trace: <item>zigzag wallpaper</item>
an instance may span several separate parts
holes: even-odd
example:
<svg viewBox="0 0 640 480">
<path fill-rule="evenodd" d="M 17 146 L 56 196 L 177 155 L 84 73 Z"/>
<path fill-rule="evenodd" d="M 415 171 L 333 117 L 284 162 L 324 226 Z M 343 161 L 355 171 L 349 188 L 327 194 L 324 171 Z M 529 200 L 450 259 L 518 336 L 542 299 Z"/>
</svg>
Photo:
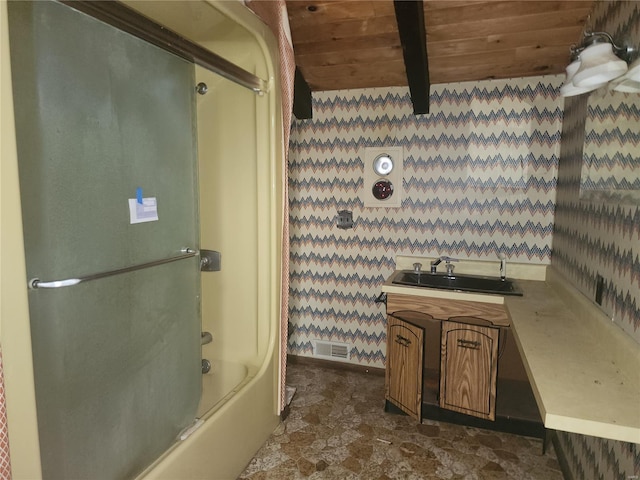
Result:
<svg viewBox="0 0 640 480">
<path fill-rule="evenodd" d="M 562 119 L 562 100 L 558 97 L 561 76 L 438 85 L 431 86 L 431 114 L 414 116 L 407 88 L 374 89 L 313 93 L 314 120 L 295 120 L 290 141 L 290 231 L 291 245 L 290 330 L 289 354 L 313 356 L 315 340 L 346 343 L 349 363 L 384 368 L 386 321 L 383 306 L 374 303 L 382 284 L 395 268 L 395 255 L 446 256 L 495 261 L 498 275 L 500 252 L 511 261 L 547 264 L 551 262 L 551 244 L 554 219 L 556 181 Z M 364 183 L 364 147 L 402 146 L 404 150 L 403 202 L 401 208 L 365 208 L 363 203 Z M 352 210 L 356 226 L 345 231 L 336 227 L 337 211 Z"/>
<path fill-rule="evenodd" d="M 431 114 L 414 117 L 407 89 L 399 88 L 315 93 L 313 101 L 314 120 L 294 122 L 290 145 L 291 246 L 290 335 L 289 354 L 312 356 L 316 340 L 347 344 L 347 362 L 384 368 L 386 322 L 383 307 L 374 303 L 382 284 L 395 268 L 395 255 L 437 256 L 444 255 L 493 261 L 502 252 L 512 261 L 554 265 L 591 299 L 594 295 L 596 273 L 605 276 L 603 307 L 619 326 L 640 343 L 640 207 L 581 202 L 579 198 L 588 96 L 560 99 L 558 92 L 563 76 L 540 77 L 431 86 Z M 640 453 L 638 445 L 558 432 L 559 446 L 574 479 L 626 480 L 640 476 Z M 363 208 L 364 147 L 403 146 L 405 152 L 402 207 L 398 208 Z M 591 30 L 603 30 L 640 46 L 640 1 L 598 1 L 591 17 Z M 352 230 L 338 230 L 336 220 L 338 210 L 352 210 L 356 224 Z M 637 147 L 617 167 L 638 170 Z M 624 181 L 624 172 L 615 181 Z"/>
<path fill-rule="evenodd" d="M 554 249 L 553 264 L 572 280 L 578 288 L 590 298 L 594 298 L 597 273 L 604 277 L 603 309 L 619 326 L 640 343 L 640 260 L 638 248 L 640 237 L 640 209 L 634 205 L 619 205 L 600 202 L 580 202 L 581 177 L 583 162 L 583 143 L 587 140 L 587 149 L 591 152 L 592 139 L 585 139 L 585 126 L 588 109 L 594 107 L 588 95 L 566 98 L 563 132 L 561 168 L 559 172 L 558 202 L 553 245 Z M 598 2 L 592 15 L 593 29 L 607 31 L 617 38 L 624 38 L 636 47 L 640 46 L 640 2 L 619 1 L 615 2 Z M 628 160 L 632 164 L 626 171 L 640 168 L 640 160 L 636 151 Z M 639 132 L 633 131 L 625 136 L 637 145 Z M 636 115 L 640 103 L 636 100 L 634 107 L 628 111 Z M 615 165 L 609 165 L 610 169 L 615 169 Z M 609 182 L 621 183 L 614 179 Z M 596 91 L 595 96 L 602 94 Z"/>
<path fill-rule="evenodd" d="M 640 189 L 640 176 L 636 173 L 640 167 L 640 157 L 637 153 L 640 149 L 640 101 L 637 93 L 624 93 L 610 90 L 606 88 L 600 88 L 589 95 L 585 125 L 585 136 L 582 154 L 583 162 L 580 188 L 582 194 L 592 192 L 627 192 Z"/>
<path fill-rule="evenodd" d="M 563 125 L 561 155 L 558 177 L 557 208 L 554 233 L 552 263 L 570 279 L 574 285 L 589 297 L 594 298 L 597 273 L 604 277 L 603 309 L 619 326 L 640 343 L 640 208 L 636 206 L 579 201 L 586 114 L 590 103 L 588 94 L 566 99 Z M 640 477 L 640 445 L 559 432 L 558 437 L 575 479 L 627 480 Z M 597 3 L 591 16 L 592 30 L 609 32 L 616 39 L 625 39 L 637 48 L 640 46 L 640 1 L 602 1 Z M 638 149 L 631 149 L 632 168 L 637 172 L 640 168 Z"/>
</svg>

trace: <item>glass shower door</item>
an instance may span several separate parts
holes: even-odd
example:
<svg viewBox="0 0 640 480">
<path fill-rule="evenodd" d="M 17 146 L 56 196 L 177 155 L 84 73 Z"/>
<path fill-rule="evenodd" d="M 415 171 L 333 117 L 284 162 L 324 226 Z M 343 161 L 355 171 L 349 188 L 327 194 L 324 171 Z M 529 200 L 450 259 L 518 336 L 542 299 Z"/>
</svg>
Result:
<svg viewBox="0 0 640 480">
<path fill-rule="evenodd" d="M 27 275 L 42 282 L 29 295 L 38 418 L 43 472 L 46 478 L 127 478 L 140 472 L 172 443 L 180 431 L 193 422 L 201 391 L 199 264 L 197 256 L 181 256 L 184 248 L 198 249 L 194 80 L 194 65 L 57 2 L 9 2 L 10 41 L 27 271 Z M 85 277 L 175 257 L 180 260 L 58 288 L 42 288 L 52 281 Z"/>
</svg>

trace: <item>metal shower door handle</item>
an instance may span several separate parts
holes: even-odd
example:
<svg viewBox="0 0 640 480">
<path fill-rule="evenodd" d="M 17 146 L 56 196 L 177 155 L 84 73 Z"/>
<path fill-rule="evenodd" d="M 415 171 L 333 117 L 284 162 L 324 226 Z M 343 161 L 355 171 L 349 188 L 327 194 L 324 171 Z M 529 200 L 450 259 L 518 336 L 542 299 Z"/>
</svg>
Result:
<svg viewBox="0 0 640 480">
<path fill-rule="evenodd" d="M 181 255 L 176 256 L 122 268 L 89 275 L 83 277 L 43 282 L 38 278 L 34 278 L 28 281 L 28 287 L 31 289 L 53 289 L 71 286 L 90 281 L 117 275 L 144 269 L 181 260 L 193 257 L 198 255 L 198 251 L 190 248 L 184 248 Z"/>
</svg>

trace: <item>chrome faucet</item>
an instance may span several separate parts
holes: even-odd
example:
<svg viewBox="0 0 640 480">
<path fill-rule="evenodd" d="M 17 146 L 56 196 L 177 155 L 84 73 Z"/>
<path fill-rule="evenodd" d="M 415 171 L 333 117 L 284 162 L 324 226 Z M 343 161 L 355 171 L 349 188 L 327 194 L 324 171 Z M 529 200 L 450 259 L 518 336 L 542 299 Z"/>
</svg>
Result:
<svg viewBox="0 0 640 480">
<path fill-rule="evenodd" d="M 454 276 L 453 273 L 455 267 L 451 262 L 456 260 L 448 258 L 446 260 L 447 277 L 452 277 Z"/>
<path fill-rule="evenodd" d="M 503 253 L 499 255 L 500 261 L 500 276 L 501 280 L 505 280 L 506 278 L 506 266 L 507 262 L 506 257 Z"/>
<path fill-rule="evenodd" d="M 437 267 L 442 261 L 446 261 L 447 275 L 452 277 L 454 266 L 450 263 L 457 261 L 456 259 L 446 256 L 442 256 L 430 262 L 431 272 L 433 274 L 437 273 Z"/>
<path fill-rule="evenodd" d="M 443 258 L 441 257 L 430 262 L 430 270 L 432 274 L 435 274 L 437 271 L 437 264 L 438 266 L 441 262 Z"/>
</svg>

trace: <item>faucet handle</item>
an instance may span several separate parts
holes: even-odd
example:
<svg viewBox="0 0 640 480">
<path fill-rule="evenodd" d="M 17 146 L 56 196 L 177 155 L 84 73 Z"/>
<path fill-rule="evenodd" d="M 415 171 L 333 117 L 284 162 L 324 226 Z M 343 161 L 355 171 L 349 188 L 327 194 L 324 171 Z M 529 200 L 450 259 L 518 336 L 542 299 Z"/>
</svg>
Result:
<svg viewBox="0 0 640 480">
<path fill-rule="evenodd" d="M 500 253 L 499 257 L 500 261 L 500 278 L 503 280 L 507 279 L 506 278 L 506 270 L 507 260 L 505 255 Z"/>
<path fill-rule="evenodd" d="M 446 263 L 447 276 L 452 277 L 455 266 L 452 264 L 450 260 L 447 260 Z M 458 260 L 454 260 L 452 261 L 456 261 Z"/>
<path fill-rule="evenodd" d="M 414 270 L 416 273 L 420 273 L 421 271 L 422 264 L 418 262 L 414 263 L 413 264 Z"/>
</svg>

